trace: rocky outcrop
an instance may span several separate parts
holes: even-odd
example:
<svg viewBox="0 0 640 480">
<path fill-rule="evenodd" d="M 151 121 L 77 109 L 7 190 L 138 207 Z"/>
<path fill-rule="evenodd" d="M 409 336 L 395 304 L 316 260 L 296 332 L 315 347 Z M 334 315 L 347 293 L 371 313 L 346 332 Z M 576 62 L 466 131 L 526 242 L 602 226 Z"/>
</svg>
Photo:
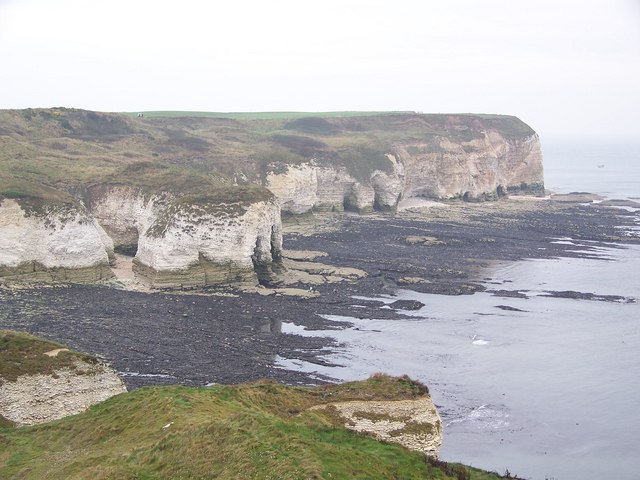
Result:
<svg viewBox="0 0 640 480">
<path fill-rule="evenodd" d="M 445 137 L 440 137 L 431 142 L 415 142 L 398 145 L 395 152 L 405 168 L 405 181 L 402 198 L 421 197 L 438 199 L 443 198 L 462 198 L 466 200 L 491 199 L 512 192 L 523 191 L 529 193 L 544 193 L 544 183 L 541 151 L 538 136 L 534 134 L 524 138 L 506 138 L 496 131 L 484 132 L 483 137 L 459 143 Z"/>
<path fill-rule="evenodd" d="M 387 156 L 394 169 L 390 172 L 375 170 L 368 181 L 364 182 L 357 179 L 348 172 L 347 168 L 339 166 L 320 166 L 315 160 L 299 165 L 281 166 L 266 175 L 265 186 L 274 193 L 280 202 L 283 213 L 299 214 L 311 211 L 329 211 L 342 212 L 346 210 L 362 213 L 367 213 L 375 210 L 393 210 L 397 204 L 403 189 L 404 167 L 389 153 Z"/>
<path fill-rule="evenodd" d="M 273 269 L 280 261 L 282 246 L 282 235 L 280 219 L 280 210 L 275 200 L 268 200 L 247 205 L 203 203 L 198 204 L 180 203 L 175 204 L 162 214 L 155 221 L 140 237 L 134 264 L 137 272 L 151 279 L 155 287 L 188 286 L 201 286 L 225 283 L 255 283 L 259 281 L 268 281 L 273 273 Z"/>
<path fill-rule="evenodd" d="M 279 205 L 271 194 L 259 187 L 245 189 L 244 193 L 190 196 L 178 196 L 167 192 L 149 194 L 138 188 L 120 185 L 98 185 L 90 188 L 84 196 L 88 206 L 69 207 L 57 209 L 50 205 L 38 212 L 27 211 L 14 199 L 4 199 L 0 206 L 0 277 L 50 281 L 88 282 L 110 277 L 109 261 L 115 251 L 135 255 L 134 264 L 136 272 L 149 280 L 152 286 L 164 288 L 203 286 L 225 283 L 249 283 L 268 282 L 279 267 L 282 237 Z"/>
<path fill-rule="evenodd" d="M 68 369 L 58 370 L 49 375 L 41 374 L 20 376 L 14 381 L 0 384 L 0 415 L 18 425 L 29 425 L 51 421 L 82 412 L 92 405 L 98 403 L 118 394 L 126 391 L 125 385 L 113 370 L 101 364 L 89 364 L 78 361 L 74 370 Z"/>
<path fill-rule="evenodd" d="M 177 117 L 136 120 L 119 115 L 60 108 L 0 112 L 0 145 L 5 145 L 0 161 L 0 277 L 41 280 L 94 281 L 110 276 L 108 262 L 114 262 L 114 251 L 134 257 L 136 272 L 158 287 L 197 286 L 231 282 L 268 282 L 280 265 L 281 233 L 279 211 L 296 215 L 312 211 L 391 211 L 424 199 L 487 200 L 517 192 L 540 194 L 544 191 L 542 161 L 538 137 L 532 129 L 515 117 L 492 115 L 446 115 L 409 112 L 363 115 L 233 120 Z"/>
<path fill-rule="evenodd" d="M 300 165 L 288 165 L 276 170 L 269 172 L 266 177 L 265 186 L 277 197 L 280 202 L 283 212 L 294 214 L 299 214 L 307 212 L 313 209 L 318 202 L 318 175 L 317 166 L 310 164 L 302 164 Z"/>
<path fill-rule="evenodd" d="M 110 277 L 109 254 L 114 249 L 111 241 L 100 226 L 82 206 L 49 204 L 42 206 L 37 206 L 9 198 L 0 199 L 0 278 L 18 278 L 35 281 L 93 281 Z"/>
<path fill-rule="evenodd" d="M 83 353 L 71 350 L 60 344 L 22 332 L 0 330 L 0 419 L 10 424 L 25 425 L 46 422 L 81 412 L 90 406 L 112 396 L 126 391 L 124 384 L 114 371 L 94 357 Z"/>
<path fill-rule="evenodd" d="M 86 196 L 87 206 L 98 224 L 102 227 L 113 243 L 115 251 L 135 255 L 137 250 L 140 235 L 145 232 L 170 201 L 172 197 L 167 194 L 146 194 L 139 188 L 121 185 L 96 185 L 89 188 Z"/>
<path fill-rule="evenodd" d="M 358 401 L 336 402 L 316 407 L 313 409 L 334 409 L 338 416 L 344 420 L 344 427 L 357 432 L 369 434 L 380 440 L 401 445 L 409 449 L 420 452 L 430 457 L 437 458 L 442 442 L 442 422 L 434 404 L 430 397 L 425 397 L 420 399 L 387 401 Z"/>
<path fill-rule="evenodd" d="M 346 167 L 321 165 L 314 159 L 299 165 L 274 165 L 266 177 L 265 184 L 279 199 L 284 212 L 298 214 L 310 211 L 340 211 L 349 210 L 364 213 L 376 210 L 395 210 L 400 200 L 418 197 L 433 199 L 447 199 L 460 198 L 468 201 L 487 200 L 518 192 L 538 194 L 544 193 L 544 184 L 541 151 L 538 136 L 534 134 L 523 138 L 510 138 L 492 130 L 483 132 L 480 138 L 461 140 L 445 136 L 436 136 L 420 141 L 394 143 L 392 151 L 385 154 L 389 164 L 388 171 L 374 170 L 366 179 L 357 179 L 349 173 Z"/>
<path fill-rule="evenodd" d="M 160 288 L 205 286 L 226 283 L 256 283 L 269 280 L 278 267 L 282 245 L 282 236 L 279 206 L 272 195 L 268 195 L 253 199 L 206 195 L 177 197 L 169 193 L 148 194 L 139 189 L 118 185 L 93 187 L 89 195 L 90 207 L 96 219 L 113 239 L 116 250 L 134 255 L 134 271 L 150 280 L 152 286 Z"/>
</svg>

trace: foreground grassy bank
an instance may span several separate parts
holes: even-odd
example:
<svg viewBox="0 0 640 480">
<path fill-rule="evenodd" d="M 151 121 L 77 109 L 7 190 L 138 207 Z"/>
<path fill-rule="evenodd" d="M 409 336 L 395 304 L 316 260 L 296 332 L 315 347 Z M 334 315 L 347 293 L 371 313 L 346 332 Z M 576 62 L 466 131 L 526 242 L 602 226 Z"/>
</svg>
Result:
<svg viewBox="0 0 640 480">
<path fill-rule="evenodd" d="M 44 479 L 181 478 L 332 479 L 342 478 L 469 479 L 485 480 L 501 478 L 496 475 L 461 466 L 426 460 L 423 455 L 355 433 L 342 427 L 341 420 L 333 409 L 309 410 L 310 407 L 330 402 L 357 400 L 414 399 L 426 395 L 425 387 L 406 378 L 395 378 L 379 375 L 366 381 L 313 388 L 289 387 L 269 382 L 230 386 L 217 385 L 210 388 L 162 387 L 145 388 L 113 397 L 81 414 L 39 426 L 0 429 L 0 478 Z"/>
</svg>

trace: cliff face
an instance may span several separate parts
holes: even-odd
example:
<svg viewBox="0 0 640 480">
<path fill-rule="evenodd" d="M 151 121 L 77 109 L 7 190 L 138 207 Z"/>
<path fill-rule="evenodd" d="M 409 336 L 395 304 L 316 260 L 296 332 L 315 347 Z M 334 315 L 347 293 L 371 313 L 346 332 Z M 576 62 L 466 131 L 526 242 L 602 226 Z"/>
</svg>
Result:
<svg viewBox="0 0 640 480">
<path fill-rule="evenodd" d="M 0 277 L 9 277 L 18 276 L 32 280 L 56 280 L 89 281 L 97 280 L 111 276 L 109 268 L 109 254 L 113 249 L 113 245 L 100 226 L 86 210 L 71 206 L 58 207 L 51 205 L 38 212 L 24 206 L 14 199 L 2 199 L 0 203 Z"/>
<path fill-rule="evenodd" d="M 231 196 L 215 198 L 204 196 L 181 198 L 167 192 L 146 195 L 142 190 L 126 186 L 98 186 L 92 188 L 89 195 L 91 210 L 95 218 L 114 241 L 115 249 L 135 255 L 134 266 L 135 272 L 149 279 L 154 287 L 201 286 L 229 283 L 254 283 L 270 278 L 272 267 L 279 262 L 282 245 L 282 236 L 279 206 L 272 196 L 248 200 Z"/>
<path fill-rule="evenodd" d="M 104 365 L 88 365 L 78 362 L 74 370 L 65 369 L 56 371 L 50 375 L 41 374 L 20 376 L 16 381 L 0 384 L 0 414 L 7 419 L 19 425 L 29 425 L 47 422 L 82 412 L 92 405 L 98 403 L 118 394 L 126 391 L 124 384 L 114 371 Z"/>
<path fill-rule="evenodd" d="M 116 185 L 98 185 L 90 188 L 87 196 L 89 209 L 97 223 L 101 226 L 112 241 L 115 250 L 133 255 L 136 253 L 140 235 L 146 231 L 168 202 L 167 195 L 145 195 L 142 190 L 130 186 Z"/>
<path fill-rule="evenodd" d="M 508 138 L 495 131 L 487 131 L 482 137 L 464 141 L 455 141 L 448 137 L 437 137 L 424 141 L 399 142 L 385 155 L 391 167 L 388 171 L 373 170 L 367 178 L 356 179 L 343 167 L 320 166 L 315 158 L 301 165 L 292 165 L 269 172 L 263 184 L 279 198 L 284 212 L 298 214 L 310 211 L 337 211 L 350 210 L 364 213 L 376 210 L 394 210 L 400 200 L 416 197 L 435 199 L 449 199 L 458 198 L 470 201 L 493 199 L 511 193 L 525 193 L 540 194 L 544 192 L 542 157 L 538 136 L 534 134 L 523 138 Z"/>
<path fill-rule="evenodd" d="M 442 421 L 430 396 L 420 399 L 381 401 L 354 401 L 330 403 L 313 409 L 319 409 L 333 408 L 345 422 L 344 427 L 357 432 L 371 435 L 382 441 L 399 444 L 411 450 L 417 451 L 429 457 L 438 458 L 439 452 L 442 442 Z"/>
<path fill-rule="evenodd" d="M 542 193 L 544 189 L 540 143 L 534 131 L 515 117 L 488 115 L 435 115 L 410 113 L 329 115 L 288 118 L 278 114 L 271 118 L 131 118 L 121 115 L 60 108 L 0 112 L 0 277 L 46 280 L 91 281 L 109 277 L 108 262 L 114 260 L 114 251 L 135 256 L 135 269 L 157 286 L 196 286 L 223 282 L 268 280 L 278 266 L 282 240 L 279 213 L 299 214 L 311 211 L 393 211 L 401 200 L 413 198 L 484 200 L 517 192 Z"/>
<path fill-rule="evenodd" d="M 203 286 L 224 283 L 256 283 L 269 280 L 278 267 L 282 245 L 282 236 L 279 205 L 273 196 L 260 189 L 258 199 L 222 195 L 212 199 L 206 196 L 178 197 L 170 193 L 148 194 L 138 188 L 118 185 L 99 185 L 91 187 L 85 196 L 88 206 L 68 207 L 57 209 L 50 206 L 39 212 L 32 212 L 12 199 L 4 199 L 0 205 L 0 277 L 36 281 L 75 281 L 88 282 L 111 277 L 109 262 L 115 250 L 135 256 L 134 263 L 136 272 L 149 280 L 153 287 Z"/>
<path fill-rule="evenodd" d="M 420 197 L 435 198 L 462 198 L 469 200 L 492 198 L 511 192 L 544 193 L 542 159 L 538 136 L 534 135 L 520 139 L 509 139 L 494 131 L 485 133 L 484 137 L 466 142 L 453 142 L 446 138 L 440 138 L 434 143 L 414 142 L 397 146 L 396 153 L 405 167 L 406 172 L 403 198 Z"/>
<path fill-rule="evenodd" d="M 92 405 L 113 396 L 126 391 L 124 384 L 114 371 L 90 355 L 72 351 L 60 344 L 19 332 L 0 331 L 0 403 L 0 419 L 5 419 L 19 426 L 46 422 L 82 412 Z"/>
<path fill-rule="evenodd" d="M 250 204 L 246 207 L 230 204 L 221 205 L 209 204 L 185 204 L 174 206 L 155 219 L 155 221 L 140 237 L 134 264 L 137 272 L 150 278 L 155 286 L 201 286 L 225 283 L 255 283 L 259 280 L 268 280 L 273 264 L 279 262 L 282 245 L 282 236 L 279 207 L 274 199 Z"/>
<path fill-rule="evenodd" d="M 270 172 L 266 175 L 265 186 L 276 195 L 284 212 L 299 214 L 313 210 L 320 211 L 339 211 L 349 210 L 365 213 L 375 210 L 391 210 L 396 206 L 403 193 L 404 187 L 405 168 L 403 163 L 398 162 L 394 154 L 387 154 L 388 161 L 393 167 L 390 172 L 374 170 L 366 181 L 357 179 L 348 172 L 346 167 L 336 167 L 320 166 L 313 159 L 309 163 L 285 166 L 284 171 Z"/>
</svg>

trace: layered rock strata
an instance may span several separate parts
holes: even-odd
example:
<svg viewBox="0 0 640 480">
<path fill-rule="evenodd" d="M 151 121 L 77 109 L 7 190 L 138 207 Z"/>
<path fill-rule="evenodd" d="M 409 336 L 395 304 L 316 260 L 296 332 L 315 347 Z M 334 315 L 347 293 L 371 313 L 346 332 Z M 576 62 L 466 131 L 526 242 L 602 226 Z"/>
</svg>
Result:
<svg viewBox="0 0 640 480">
<path fill-rule="evenodd" d="M 15 277 L 36 281 L 93 281 L 110 277 L 109 256 L 113 251 L 113 245 L 106 233 L 86 209 L 78 206 L 49 204 L 37 210 L 21 204 L 15 199 L 6 198 L 0 200 L 0 277 L 10 278 Z"/>
<path fill-rule="evenodd" d="M 387 157 L 393 168 L 391 172 L 375 170 L 367 181 L 358 180 L 344 167 L 335 167 L 319 166 L 314 160 L 300 165 L 289 165 L 274 172 L 269 172 L 266 177 L 265 186 L 276 195 L 281 204 L 283 213 L 300 214 L 312 211 L 332 211 L 341 212 L 347 210 L 363 213 L 368 213 L 374 210 L 391 210 L 395 208 L 403 192 L 404 176 L 404 166 L 396 160 L 394 155 L 388 153 Z"/>
<path fill-rule="evenodd" d="M 160 288 L 206 286 L 227 283 L 255 283 L 268 280 L 273 274 L 273 268 L 278 268 L 282 246 L 282 235 L 279 206 L 272 195 L 258 202 L 232 198 L 228 200 L 203 196 L 195 198 L 174 196 L 169 193 L 147 194 L 139 189 L 117 185 L 93 187 L 89 194 L 91 211 L 113 240 L 116 250 L 134 255 L 134 271 L 151 281 L 152 286 Z"/>
<path fill-rule="evenodd" d="M 198 286 L 232 282 L 268 283 L 280 265 L 280 213 L 301 214 L 312 211 L 392 211 L 425 199 L 489 200 L 515 192 L 538 194 L 544 192 L 542 162 L 538 137 L 532 129 L 515 117 L 496 115 L 421 114 L 412 112 L 335 116 L 233 120 L 221 118 L 172 117 L 137 120 L 120 115 L 59 108 L 0 112 L 0 277 L 37 280 L 92 281 L 110 277 L 109 262 L 114 263 L 114 252 L 135 257 L 135 270 L 157 287 Z"/>
<path fill-rule="evenodd" d="M 402 194 L 403 198 L 419 197 L 436 198 L 461 198 L 468 200 L 489 199 L 512 192 L 523 191 L 527 193 L 544 193 L 542 158 L 539 139 L 536 134 L 522 138 L 507 138 L 495 131 L 488 131 L 480 138 L 462 142 L 440 137 L 434 143 L 416 142 L 396 146 L 395 153 L 404 165 L 407 173 Z"/>
<path fill-rule="evenodd" d="M 123 382 L 113 370 L 101 364 L 93 364 L 77 361 L 74 369 L 62 369 L 49 374 L 22 375 L 14 381 L 0 383 L 0 415 L 18 425 L 29 425 L 51 421 L 82 412 L 92 405 L 105 400 L 126 390 Z"/>
<path fill-rule="evenodd" d="M 442 442 L 442 422 L 435 406 L 430 397 L 411 400 L 381 401 L 357 401 L 337 402 L 313 408 L 317 409 L 333 409 L 345 421 L 344 426 L 357 432 L 370 434 L 380 440 L 401 445 L 411 450 L 417 451 L 437 459 Z"/>
<path fill-rule="evenodd" d="M 202 286 L 226 283 L 255 283 L 269 280 L 273 273 L 273 267 L 279 263 L 282 246 L 282 235 L 279 207 L 275 201 L 263 201 L 244 206 L 229 204 L 182 204 L 174 205 L 161 215 L 154 222 L 139 238 L 138 249 L 134 262 L 134 270 L 151 279 L 155 287 L 186 286 Z"/>
<path fill-rule="evenodd" d="M 536 134 L 521 138 L 508 138 L 495 131 L 487 131 L 479 138 L 463 141 L 443 136 L 420 141 L 398 143 L 385 155 L 390 165 L 386 171 L 374 170 L 366 179 L 357 179 L 349 173 L 346 167 L 321 165 L 314 158 L 303 164 L 274 167 L 266 176 L 265 186 L 275 194 L 281 202 L 283 212 L 299 214 L 311 211 L 339 211 L 350 210 L 364 213 L 376 210 L 395 210 L 400 200 L 419 197 L 430 199 L 463 199 L 468 201 L 489 200 L 512 193 L 544 194 L 542 157 L 539 140 Z"/>
<path fill-rule="evenodd" d="M 41 281 L 93 281 L 111 277 L 109 262 L 115 250 L 133 255 L 135 272 L 148 279 L 153 287 L 163 288 L 205 286 L 226 283 L 249 283 L 268 282 L 279 267 L 282 247 L 282 236 L 279 205 L 272 195 L 258 201 L 238 199 L 228 201 L 200 196 L 196 198 L 175 197 L 169 193 L 147 194 L 139 189 L 123 186 L 96 186 L 87 193 L 88 208 L 80 207 L 57 211 L 52 207 L 36 214 L 24 209 L 15 199 L 4 199 L 0 205 L 0 278 Z"/>
</svg>

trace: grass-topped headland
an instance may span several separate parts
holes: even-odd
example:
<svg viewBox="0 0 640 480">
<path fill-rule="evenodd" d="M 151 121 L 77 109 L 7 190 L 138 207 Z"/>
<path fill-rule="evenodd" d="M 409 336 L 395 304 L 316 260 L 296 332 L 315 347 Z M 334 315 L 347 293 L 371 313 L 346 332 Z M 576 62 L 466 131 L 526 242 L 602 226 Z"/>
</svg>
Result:
<svg viewBox="0 0 640 480">
<path fill-rule="evenodd" d="M 232 386 L 216 385 L 210 388 L 150 387 L 115 396 L 81 414 L 35 427 L 0 430 L 0 477 L 5 478 L 63 478 L 68 479 L 149 478 L 290 479 L 382 478 L 429 479 L 497 479 L 501 476 L 457 465 L 450 465 L 427 459 L 422 455 L 345 429 L 335 417 L 321 410 L 309 410 L 312 406 L 341 399 L 416 398 L 425 395 L 425 388 L 408 379 L 379 375 L 367 381 L 313 388 L 291 387 L 267 381 Z"/>
<path fill-rule="evenodd" d="M 89 364 L 97 364 L 98 360 L 93 356 L 71 350 L 59 343 L 43 339 L 26 333 L 4 330 L 0 330 L 0 384 L 15 381 L 20 375 L 34 375 L 38 374 L 49 375 L 62 369 L 76 370 L 78 362 Z M 56 355 L 49 355 L 45 353 L 61 349 Z"/>
<path fill-rule="evenodd" d="M 0 110 L 0 196 L 16 198 L 37 198 L 54 201 L 66 201 L 89 186 L 104 184 L 130 184 L 151 192 L 168 191 L 179 194 L 201 194 L 218 188 L 251 183 L 262 184 L 266 174 L 288 166 L 313 161 L 318 165 L 344 168 L 357 180 L 367 180 L 376 170 L 389 172 L 393 167 L 385 155 L 399 145 L 439 145 L 440 138 L 448 138 L 474 148 L 472 143 L 490 129 L 508 138 L 524 138 L 534 134 L 533 130 L 517 118 L 509 116 L 476 114 L 421 114 L 412 112 L 144 112 L 144 118 L 133 114 L 106 113 L 59 107 L 47 109 Z"/>
</svg>

